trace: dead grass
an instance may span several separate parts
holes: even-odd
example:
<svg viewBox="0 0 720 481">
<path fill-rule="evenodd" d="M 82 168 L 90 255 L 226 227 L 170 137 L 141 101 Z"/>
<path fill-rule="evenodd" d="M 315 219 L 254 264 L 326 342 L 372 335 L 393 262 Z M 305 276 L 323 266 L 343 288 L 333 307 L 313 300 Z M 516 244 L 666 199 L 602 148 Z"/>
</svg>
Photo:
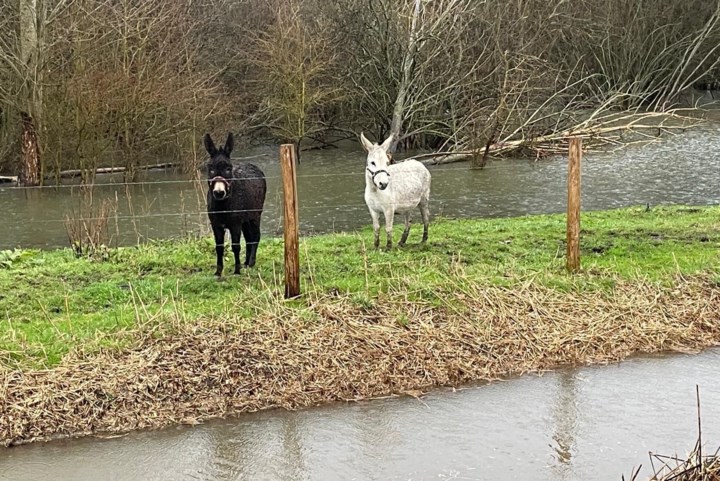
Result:
<svg viewBox="0 0 720 481">
<path fill-rule="evenodd" d="M 65 216 L 64 224 L 70 245 L 77 257 L 101 255 L 106 255 L 107 248 L 110 244 L 112 235 L 109 230 L 111 217 L 116 216 L 116 230 L 117 228 L 117 199 L 112 200 L 106 199 L 94 200 L 94 186 L 81 186 L 79 196 L 78 207 Z"/>
<path fill-rule="evenodd" d="M 660 463 L 656 470 L 650 481 L 720 481 L 720 460 L 719 451 L 710 456 L 703 456 L 696 446 L 695 450 L 689 455 L 687 459 L 683 459 L 673 456 L 664 456 L 653 454 L 651 459 Z M 635 481 L 634 477 L 631 481 Z"/>
<path fill-rule="evenodd" d="M 354 401 L 393 394 L 414 393 L 437 386 L 448 386 L 557 367 L 568 364 L 613 362 L 640 352 L 694 351 L 720 343 L 720 290 L 711 278 L 678 279 L 672 286 L 618 280 L 613 290 L 568 292 L 527 283 L 507 288 L 465 283 L 440 300 L 408 302 L 401 294 L 384 294 L 363 304 L 339 292 L 310 299 L 309 308 L 299 309 L 291 302 L 275 302 L 247 326 L 220 319 L 201 319 L 194 323 L 178 323 L 178 333 L 157 338 L 149 327 L 136 335 L 135 345 L 123 351 L 68 354 L 56 368 L 29 372 L 19 370 L 0 372 L 0 442 L 8 446 L 57 437 L 110 433 L 182 423 L 195 423 L 215 417 L 277 407 L 292 409 L 334 401 Z"/>
<path fill-rule="evenodd" d="M 698 425 L 698 437 L 693 451 L 684 459 L 677 456 L 670 456 L 650 453 L 650 464 L 654 473 L 649 481 L 720 481 L 720 448 L 710 455 L 704 455 L 700 403 L 699 387 L 696 386 L 697 393 Z M 642 465 L 633 471 L 630 481 L 637 481 Z M 625 481 L 625 475 L 621 479 Z"/>
</svg>

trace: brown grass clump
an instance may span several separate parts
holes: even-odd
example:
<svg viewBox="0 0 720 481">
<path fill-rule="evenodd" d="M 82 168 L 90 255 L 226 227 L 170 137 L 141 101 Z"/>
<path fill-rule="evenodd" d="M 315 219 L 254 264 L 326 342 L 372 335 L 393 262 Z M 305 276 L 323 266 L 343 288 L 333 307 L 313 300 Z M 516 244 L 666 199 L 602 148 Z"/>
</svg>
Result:
<svg viewBox="0 0 720 481">
<path fill-rule="evenodd" d="M 702 431 L 701 426 L 700 403 L 699 388 L 697 388 L 698 409 L 698 438 L 693 450 L 685 460 L 675 456 L 667 456 L 650 453 L 650 462 L 654 473 L 649 481 L 720 481 L 720 448 L 711 455 L 703 455 Z M 633 474 L 630 481 L 636 481 L 640 471 L 641 465 Z"/>
<path fill-rule="evenodd" d="M 694 450 L 686 459 L 682 459 L 676 456 L 665 456 L 651 453 L 650 459 L 654 474 L 648 481 L 720 481 L 720 449 L 710 456 L 703 456 L 701 446 L 701 439 L 699 438 Z M 640 472 L 641 465 L 633 474 L 629 481 L 636 481 Z M 625 481 L 624 475 L 621 480 Z"/>
<path fill-rule="evenodd" d="M 117 200 L 101 199 L 96 202 L 92 186 L 81 186 L 81 191 L 79 197 L 79 206 L 66 215 L 64 223 L 70 245 L 77 257 L 102 255 L 110 244 L 111 236 L 109 229 L 110 218 L 117 213 Z"/>
<path fill-rule="evenodd" d="M 720 343 L 720 292 L 711 279 L 680 280 L 669 288 L 653 284 L 620 282 L 610 291 L 565 292 L 530 284 L 510 288 L 469 285 L 439 302 L 408 302 L 404 295 L 384 294 L 369 305 L 356 305 L 348 295 L 329 295 L 312 299 L 306 309 L 293 308 L 291 303 L 276 302 L 272 312 L 260 312 L 251 325 L 244 327 L 203 318 L 192 325 L 180 323 L 177 334 L 157 338 L 152 332 L 138 333 L 136 345 L 121 352 L 68 355 L 58 367 L 34 372 L 12 371 L 0 373 L 0 442 L 9 445 L 56 437 L 118 432 L 181 423 L 195 423 L 214 417 L 276 407 L 291 409 L 334 401 L 353 401 L 507 376 L 569 364 L 611 362 L 639 352 L 692 351 Z"/>
<path fill-rule="evenodd" d="M 713 456 L 702 456 L 697 449 L 685 460 L 677 458 L 657 455 L 652 455 L 656 460 L 660 461 L 662 465 L 649 481 L 720 481 L 720 458 L 717 451 Z"/>
</svg>

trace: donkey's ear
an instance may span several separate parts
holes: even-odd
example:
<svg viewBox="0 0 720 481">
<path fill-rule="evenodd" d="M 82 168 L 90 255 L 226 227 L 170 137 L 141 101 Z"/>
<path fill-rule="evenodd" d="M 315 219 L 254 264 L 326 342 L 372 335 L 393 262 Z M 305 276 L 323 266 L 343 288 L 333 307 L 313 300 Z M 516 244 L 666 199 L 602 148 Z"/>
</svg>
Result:
<svg viewBox="0 0 720 481">
<path fill-rule="evenodd" d="M 381 148 L 387 153 L 390 148 L 391 144 L 393 140 L 393 134 L 389 134 L 391 135 L 381 144 Z"/>
<path fill-rule="evenodd" d="M 217 150 L 211 137 L 209 133 L 206 133 L 204 137 L 204 143 L 206 150 L 211 157 L 215 156 L 217 154 Z"/>
<path fill-rule="evenodd" d="M 224 152 L 227 157 L 230 157 L 230 155 L 233 149 L 234 145 L 234 138 L 232 132 L 228 132 L 228 136 L 224 146 Z"/>
<path fill-rule="evenodd" d="M 364 149 L 369 152 L 373 147 L 373 143 L 371 142 L 365 137 L 363 132 L 361 132 L 360 136 L 361 142 L 363 146 Z"/>
</svg>

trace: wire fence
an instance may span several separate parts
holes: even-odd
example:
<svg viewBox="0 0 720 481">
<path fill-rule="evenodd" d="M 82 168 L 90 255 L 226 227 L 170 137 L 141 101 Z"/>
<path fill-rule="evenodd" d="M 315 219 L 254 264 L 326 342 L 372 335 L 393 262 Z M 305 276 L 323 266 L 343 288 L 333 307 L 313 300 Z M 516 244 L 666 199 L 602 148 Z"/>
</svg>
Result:
<svg viewBox="0 0 720 481">
<path fill-rule="evenodd" d="M 17 186 L 10 183 L 0 184 L 0 190 L 9 189 L 16 191 L 50 190 L 57 189 L 81 189 L 111 187 L 124 187 L 170 185 L 175 184 L 206 184 L 211 179 L 205 178 L 188 178 L 184 179 L 156 180 L 107 182 L 95 182 L 87 184 L 79 183 L 57 183 L 34 186 Z M 349 172 L 329 172 L 302 174 L 297 175 L 297 180 L 315 178 L 352 177 L 364 179 L 365 169 Z M 436 171 L 468 170 L 468 166 L 460 167 L 455 167 L 450 164 L 430 164 L 429 167 Z M 278 175 L 266 175 L 262 177 L 248 177 L 228 178 L 225 180 L 255 180 L 259 179 L 274 180 L 280 180 L 282 176 Z M 482 167 L 483 171 L 499 170 L 505 168 L 500 164 Z M 528 159 L 527 163 L 535 163 Z M 121 173 L 103 175 L 117 175 Z M 174 169 L 161 169 L 165 171 Z"/>
<path fill-rule="evenodd" d="M 210 233 L 206 200 L 209 179 L 205 178 L 205 172 L 194 174 L 182 174 L 183 178 L 145 179 L 133 182 L 107 181 L 84 184 L 73 182 L 32 187 L 10 187 L 0 183 L 0 204 L 5 210 L 5 227 L 0 230 L 0 249 L 10 247 L 38 247 L 38 243 L 28 242 L 27 238 L 38 233 L 56 236 L 48 244 L 54 247 L 68 244 L 66 229 L 68 222 L 84 223 L 109 222 L 115 231 L 113 242 L 126 244 L 165 237 L 175 238 L 187 233 L 206 235 Z M 566 169 L 564 159 L 537 162 L 529 159 L 521 162 L 527 172 L 537 165 L 554 167 L 535 179 L 533 183 L 517 190 L 513 199 L 505 192 L 496 192 L 474 188 L 470 178 L 475 180 L 502 172 L 505 181 L 518 172 L 518 162 L 494 161 L 483 168 L 471 171 L 467 163 L 428 165 L 434 181 L 446 174 L 454 181 L 431 195 L 431 216 L 462 218 L 563 212 L 566 190 Z M 306 234 L 354 230 L 368 227 L 372 223 L 361 194 L 365 188 L 365 172 L 363 160 L 358 153 L 357 167 L 349 167 L 347 160 L 318 166 L 310 160 L 298 165 L 297 181 L 299 188 L 301 233 Z M 267 171 L 268 190 L 263 218 L 263 233 L 276 235 L 281 232 L 282 206 L 282 191 L 277 159 L 269 155 L 253 157 L 262 159 L 261 167 Z M 609 199 L 618 195 L 616 189 L 594 187 L 593 196 Z M 114 201 L 112 212 L 97 213 L 97 209 L 103 200 Z M 45 200 L 42 209 L 32 209 L 35 193 Z M 646 203 L 641 192 L 629 206 Z M 172 173 L 157 171 L 164 176 L 177 176 L 175 169 L 167 169 Z M 227 210 L 220 213 L 248 213 L 252 210 Z M 623 198 L 618 203 L 608 202 L 611 207 L 622 207 Z M 26 232 L 17 239 L 11 238 L 14 232 Z M 658 185 L 656 198 L 667 185 Z M 52 197 L 67 190 L 69 195 Z M 456 188 L 452 185 L 456 180 L 463 185 Z M 550 198 L 550 205 L 539 205 Z M 396 217 L 396 225 L 402 224 L 401 218 Z M 16 200 L 28 197 L 25 204 Z M 353 170 L 337 172 L 333 168 Z M 250 177 L 237 177 L 229 180 L 246 179 Z"/>
<path fill-rule="evenodd" d="M 236 209 L 234 210 L 208 211 L 207 210 L 175 212 L 153 213 L 143 214 L 137 213 L 122 215 L 114 214 L 110 217 L 114 220 L 131 220 L 193 216 L 201 217 L 210 214 L 227 214 L 238 213 L 267 212 L 267 209 Z M 301 211 L 323 210 L 323 211 L 352 208 L 367 209 L 367 204 L 361 202 L 344 204 L 330 203 L 315 205 L 301 205 Z M 59 218 L 55 219 L 24 219 L 23 223 L 42 224 L 46 224 L 61 223 L 65 222 L 65 218 Z M 458 199 L 446 197 L 447 198 L 432 198 L 430 203 L 439 204 L 445 203 Z M 77 216 L 73 219 L 84 221 L 94 221 L 102 219 L 106 217 L 93 217 Z M 68 215 L 72 212 L 64 212 L 60 215 Z"/>
<path fill-rule="evenodd" d="M 75 182 L 29 187 L 0 187 L 0 195 L 11 193 L 16 198 L 28 197 L 28 201 L 13 213 L 13 198 L 6 204 L 11 212 L 6 218 L 6 225 L 14 223 L 16 227 L 5 229 L 6 234 L 0 234 L 0 249 L 15 247 L 56 247 L 89 243 L 100 244 L 102 238 L 110 245 L 134 245 L 153 239 L 203 235 L 211 236 L 209 214 L 256 213 L 259 209 L 233 209 L 208 212 L 206 198 L 209 180 L 199 172 L 195 175 L 185 173 L 183 178 L 145 179 L 133 182 L 107 181 L 84 184 Z M 365 165 L 359 161 L 358 168 L 343 172 L 328 171 L 332 166 L 325 165 L 322 172 L 309 162 L 298 166 L 306 171 L 297 173 L 297 181 L 304 186 L 300 190 L 300 229 L 303 235 L 362 229 L 372 224 L 362 194 L 365 188 Z M 282 197 L 281 176 L 272 171 L 280 166 L 264 164 L 264 170 L 271 172 L 263 177 L 269 182 L 262 223 L 264 234 L 277 235 L 282 233 Z M 333 185 L 337 193 L 330 199 L 314 199 L 303 203 L 303 192 L 310 194 L 323 190 L 325 185 Z M 461 195 L 433 195 L 431 201 L 435 209 L 434 215 L 441 213 L 443 204 L 459 199 Z M 444 172 L 453 175 L 468 169 L 467 165 L 438 165 L 429 167 L 433 173 Z M 39 212 L 29 206 L 38 199 L 46 198 L 51 202 L 41 201 L 47 207 Z M 257 177 L 235 177 L 227 180 L 249 180 Z M 53 197 L 59 192 L 68 191 L 69 196 Z M 15 240 L 9 237 L 21 231 Z M 102 203 L 110 201 L 112 209 Z M 485 169 L 501 169 L 497 166 Z"/>
<path fill-rule="evenodd" d="M 36 186 L 25 186 L 12 187 L 0 185 L 0 192 L 18 193 L 21 198 L 23 193 L 38 191 L 55 191 L 61 189 L 69 189 L 71 194 L 78 203 L 82 201 L 84 192 L 100 190 L 108 188 L 127 192 L 127 197 L 137 193 L 126 191 L 131 187 L 145 187 L 188 186 L 196 191 L 195 203 L 204 205 L 207 185 L 211 179 L 207 178 L 190 177 L 179 179 L 146 180 L 131 182 L 118 181 L 114 182 L 96 182 L 88 184 L 70 183 Z M 299 184 L 314 185 L 306 180 L 327 179 L 334 183 L 336 179 L 359 179 L 352 184 L 360 195 L 364 189 L 365 169 L 348 172 L 335 172 L 299 173 L 297 177 Z M 113 214 L 113 220 L 132 220 L 190 216 L 207 216 L 209 212 L 205 210 L 183 210 L 175 212 L 164 212 Z M 351 208 L 367 208 L 360 196 L 358 202 L 331 202 L 307 204 L 301 204 L 301 211 L 324 210 L 333 210 Z M 67 212 L 58 212 L 58 217 L 54 219 L 39 219 L 25 218 L 23 222 L 42 224 L 64 223 Z M 269 181 L 278 181 L 278 191 L 281 175 L 267 175 L 263 177 L 236 177 L 225 179 L 230 181 L 239 180 L 250 180 L 262 178 Z M 429 167 L 435 172 L 467 171 L 468 166 L 459 167 L 439 165 Z M 75 216 L 76 220 L 87 221 L 100 220 L 100 217 Z M 253 210 L 225 210 L 214 213 L 247 213 Z M 432 196 L 433 203 L 450 201 L 454 199 Z M 485 171 L 502 168 L 498 167 L 485 167 Z M 103 194 L 97 192 L 96 198 L 104 198 Z M 143 199 L 149 204 L 153 204 L 153 199 Z M 276 194 L 269 192 L 267 196 L 271 197 Z M 71 210 L 71 206 L 65 206 Z M 135 206 L 141 208 L 139 204 Z"/>
</svg>

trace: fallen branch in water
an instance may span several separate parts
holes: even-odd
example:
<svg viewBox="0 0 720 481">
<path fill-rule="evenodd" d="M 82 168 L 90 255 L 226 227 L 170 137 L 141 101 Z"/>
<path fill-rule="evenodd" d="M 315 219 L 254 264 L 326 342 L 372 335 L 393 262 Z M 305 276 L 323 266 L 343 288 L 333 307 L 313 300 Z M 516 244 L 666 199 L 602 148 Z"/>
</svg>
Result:
<svg viewBox="0 0 720 481">
<path fill-rule="evenodd" d="M 72 178 L 82 176 L 82 175 L 91 173 L 98 174 L 108 174 L 125 172 L 127 167 L 101 167 L 103 168 L 91 169 L 75 169 L 65 170 L 58 173 L 44 175 L 46 179 Z M 139 170 L 157 170 L 177 167 L 182 164 L 176 163 L 161 163 L 159 164 L 155 164 L 139 166 L 136 168 Z M 0 184 L 9 184 L 12 186 L 18 186 L 18 176 L 0 176 Z"/>
<path fill-rule="evenodd" d="M 128 169 L 125 167 L 103 167 L 92 170 L 82 169 L 75 169 L 65 170 L 55 174 L 46 175 L 46 178 L 65 178 L 78 177 L 88 173 L 94 172 L 96 174 L 107 174 L 124 172 Z M 179 163 L 174 163 L 170 162 L 168 163 L 153 164 L 147 165 L 143 165 L 136 167 L 139 170 L 156 170 L 176 167 L 182 165 Z"/>
<path fill-rule="evenodd" d="M 700 123 L 700 119 L 680 114 L 678 109 L 665 112 L 654 112 L 634 113 L 636 112 L 594 114 L 572 128 L 530 138 L 525 137 L 517 139 L 506 137 L 491 145 L 486 149 L 490 155 L 505 155 L 522 150 L 531 152 L 537 157 L 567 154 L 569 137 L 581 137 L 585 142 L 586 149 L 597 150 L 608 147 L 625 147 L 639 142 L 656 141 L 661 133 L 672 133 L 676 131 L 683 131 Z M 419 155 L 413 158 L 425 164 L 444 164 L 470 160 L 475 155 L 482 155 L 481 151 L 462 149 L 450 152 L 438 152 Z M 625 139 L 628 134 L 637 136 L 637 139 L 631 140 Z M 654 134 L 647 133 L 654 130 Z"/>
<path fill-rule="evenodd" d="M 0 184 L 4 184 L 8 183 L 13 184 L 17 184 L 18 180 L 18 176 L 0 176 Z"/>
</svg>

